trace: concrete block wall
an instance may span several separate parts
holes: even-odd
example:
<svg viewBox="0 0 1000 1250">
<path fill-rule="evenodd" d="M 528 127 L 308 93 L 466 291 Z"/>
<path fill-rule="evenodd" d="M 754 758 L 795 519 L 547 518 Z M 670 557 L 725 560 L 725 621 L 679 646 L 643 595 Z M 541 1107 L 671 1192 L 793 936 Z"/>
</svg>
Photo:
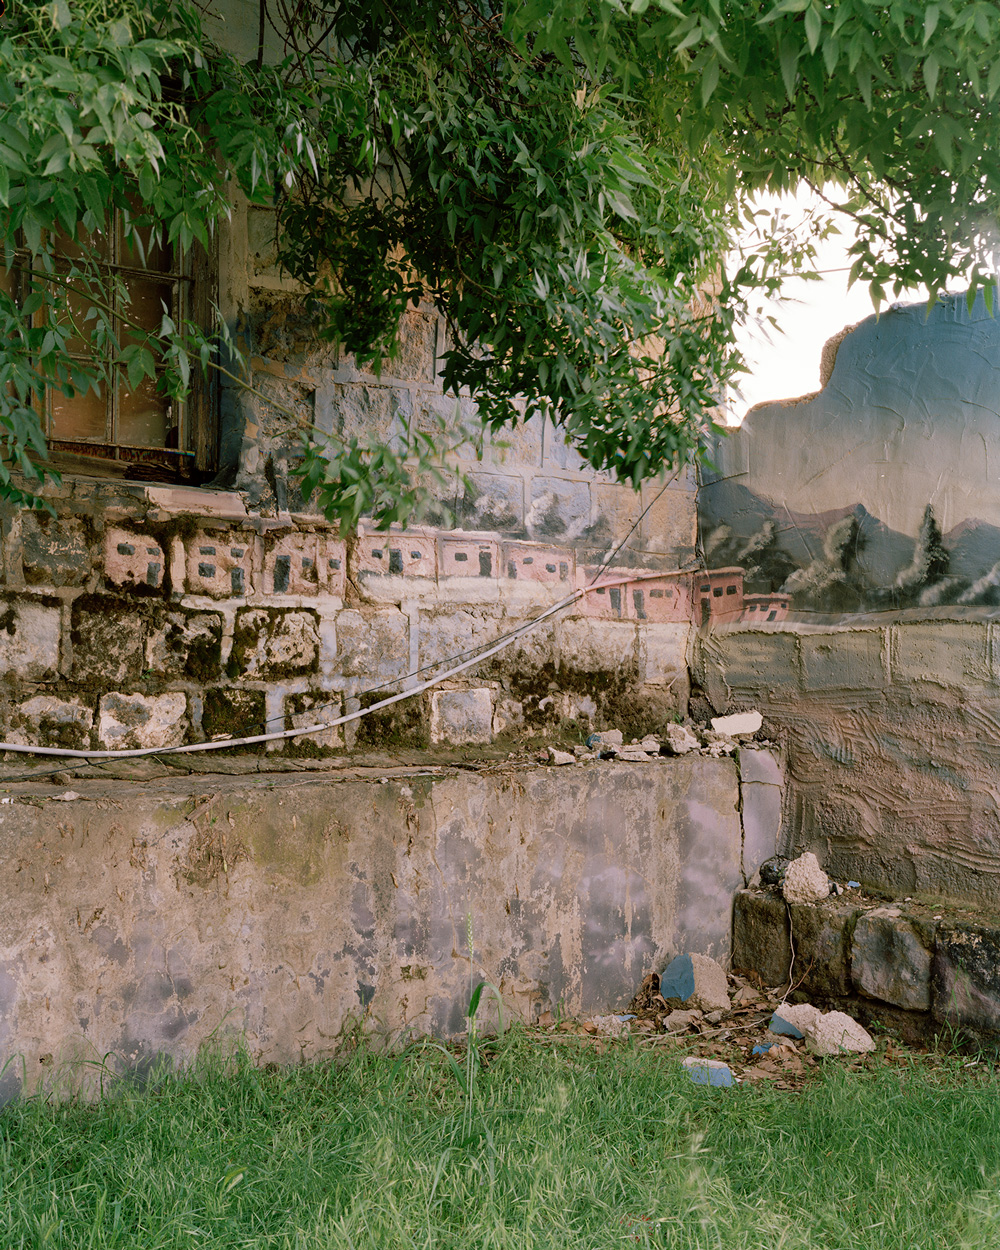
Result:
<svg viewBox="0 0 1000 1250">
<path fill-rule="evenodd" d="M 600 1014 L 626 1006 L 645 974 L 685 950 L 727 959 L 731 896 L 740 883 L 739 792 L 735 763 L 695 755 L 640 764 L 604 763 L 561 768 L 393 769 L 256 773 L 189 777 L 161 773 L 133 786 L 101 780 L 78 780 L 69 799 L 44 783 L 9 786 L 0 820 L 0 868 L 12 887 L 0 915 L 0 1099 L 53 1082 L 65 1092 L 81 1084 L 96 1088 L 101 1061 L 111 1073 L 145 1067 L 158 1056 L 188 1062 L 206 1042 L 240 1039 L 258 1061 L 298 1062 L 332 1055 L 355 1022 L 396 1042 L 413 1033 L 462 1034 L 471 978 L 499 987 L 509 1016 L 533 1021 L 544 1010 Z M 471 917 L 475 951 L 467 949 L 467 916 Z"/>
<path fill-rule="evenodd" d="M 781 847 L 784 854 L 813 850 L 830 873 L 841 880 L 853 879 L 888 895 L 946 897 L 996 908 L 1000 863 L 1000 640 L 996 621 L 931 618 L 831 627 L 788 622 L 767 630 L 724 628 L 705 633 L 696 643 L 695 678 L 717 711 L 757 707 L 764 713 L 765 727 L 785 748 L 786 776 Z"/>
</svg>

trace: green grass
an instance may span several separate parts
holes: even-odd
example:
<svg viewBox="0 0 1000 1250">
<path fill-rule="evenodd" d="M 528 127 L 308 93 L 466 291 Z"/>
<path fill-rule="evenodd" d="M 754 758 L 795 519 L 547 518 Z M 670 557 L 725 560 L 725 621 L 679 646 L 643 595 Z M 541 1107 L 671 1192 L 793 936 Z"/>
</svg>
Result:
<svg viewBox="0 0 1000 1250">
<path fill-rule="evenodd" d="M 1000 1080 L 980 1067 L 978 1077 L 921 1062 L 857 1073 L 832 1060 L 805 1089 L 793 1093 L 757 1086 L 717 1090 L 691 1085 L 674 1056 L 617 1043 L 600 1054 L 583 1041 L 540 1039 L 514 1029 L 500 1044 L 483 1044 L 471 1112 L 462 1090 L 464 1065 L 430 1044 L 398 1060 L 362 1048 L 342 1064 L 264 1071 L 239 1056 L 135 1089 L 122 1087 L 95 1106 L 27 1099 L 0 1114 L 0 1246 L 80 1250 L 238 1247 L 319 1248 L 472 1247 L 607 1247 L 644 1245 L 726 1250 L 947 1250 L 1000 1247 Z"/>
</svg>

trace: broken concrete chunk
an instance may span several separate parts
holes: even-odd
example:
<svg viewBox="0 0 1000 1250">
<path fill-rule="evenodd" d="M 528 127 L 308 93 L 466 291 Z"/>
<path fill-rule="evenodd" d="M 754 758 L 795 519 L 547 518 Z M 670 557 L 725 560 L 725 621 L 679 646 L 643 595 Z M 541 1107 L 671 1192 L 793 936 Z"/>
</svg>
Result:
<svg viewBox="0 0 1000 1250">
<path fill-rule="evenodd" d="M 813 853 L 807 852 L 788 864 L 782 886 L 783 896 L 788 903 L 814 903 L 830 897 L 830 881 Z"/>
<path fill-rule="evenodd" d="M 700 748 L 700 741 L 688 726 L 676 724 L 670 724 L 664 730 L 661 750 L 665 749 L 672 755 L 683 755 Z"/>
<path fill-rule="evenodd" d="M 621 730 L 609 730 L 593 733 L 587 738 L 586 743 L 587 747 L 592 749 L 596 748 L 601 749 L 613 746 L 621 747 L 623 743 L 623 736 Z"/>
<path fill-rule="evenodd" d="M 871 1036 L 861 1025 L 843 1012 L 834 1011 L 822 1015 L 807 1031 L 807 1046 L 817 1055 L 831 1055 L 846 1051 L 862 1053 L 874 1050 L 875 1044 Z"/>
<path fill-rule="evenodd" d="M 638 746 L 647 754 L 654 755 L 659 755 L 660 751 L 660 740 L 651 735 L 646 735 Z"/>
<path fill-rule="evenodd" d="M 733 1083 L 732 1073 L 728 1065 L 721 1061 L 702 1058 L 695 1056 L 689 1056 L 682 1061 L 683 1065 L 687 1070 L 693 1083 L 719 1087 L 730 1087 Z"/>
<path fill-rule="evenodd" d="M 751 736 L 757 732 L 762 727 L 763 721 L 762 714 L 757 711 L 753 711 L 712 718 L 711 724 L 712 729 L 718 733 L 733 737 L 742 735 Z"/>
<path fill-rule="evenodd" d="M 549 762 L 554 765 L 568 765 L 576 762 L 576 758 L 574 754 L 550 747 L 548 750 L 549 758 Z"/>
<path fill-rule="evenodd" d="M 799 1038 L 807 1037 L 809 1029 L 822 1015 L 819 1009 L 809 1004 L 801 1004 L 797 1005 L 783 1004 L 773 1015 L 768 1028 L 773 1033 Z"/>
<path fill-rule="evenodd" d="M 648 762 L 649 758 L 649 754 L 640 747 L 627 747 L 616 751 L 616 758 L 623 762 Z"/>
<path fill-rule="evenodd" d="M 668 965 L 660 979 L 660 993 L 665 999 L 676 998 L 704 1011 L 726 1010 L 730 1007 L 727 978 L 723 969 L 708 957 L 697 954 L 683 954 L 678 956 Z"/>
</svg>

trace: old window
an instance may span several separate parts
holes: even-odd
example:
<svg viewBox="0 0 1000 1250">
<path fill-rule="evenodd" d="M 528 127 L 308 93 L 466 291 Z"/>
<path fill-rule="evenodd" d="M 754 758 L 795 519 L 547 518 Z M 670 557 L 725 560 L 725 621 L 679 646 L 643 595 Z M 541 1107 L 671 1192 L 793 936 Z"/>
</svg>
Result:
<svg viewBox="0 0 1000 1250">
<path fill-rule="evenodd" d="M 126 241 L 122 212 L 115 210 L 111 229 L 105 234 L 89 237 L 101 270 L 118 278 L 111 318 L 119 351 L 109 342 L 100 358 L 109 380 L 99 390 L 70 397 L 50 388 L 40 413 L 54 463 L 64 470 L 156 480 L 200 480 L 215 469 L 217 439 L 213 388 L 193 365 L 191 394 L 183 403 L 169 397 L 158 384 L 164 373 L 158 361 L 155 378 L 145 377 L 133 388 L 119 353 L 144 340 L 146 332 L 158 330 L 165 312 L 177 323 L 188 320 L 206 325 L 214 296 L 213 281 L 214 267 L 201 249 L 184 252 L 177 247 L 146 238 L 142 250 Z M 92 361 L 97 358 L 91 340 L 87 298 L 82 294 L 69 294 L 69 307 L 76 332 L 66 346 L 77 360 Z M 80 255 L 80 246 L 67 236 L 57 240 L 57 254 L 67 264 Z"/>
</svg>

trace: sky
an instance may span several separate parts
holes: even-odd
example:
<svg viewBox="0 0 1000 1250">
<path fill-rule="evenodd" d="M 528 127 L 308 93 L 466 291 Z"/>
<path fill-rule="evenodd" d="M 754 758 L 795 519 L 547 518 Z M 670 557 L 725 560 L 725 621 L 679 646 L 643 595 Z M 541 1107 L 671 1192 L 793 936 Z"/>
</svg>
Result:
<svg viewBox="0 0 1000 1250">
<path fill-rule="evenodd" d="M 818 390 L 821 354 L 824 343 L 847 325 L 852 325 L 874 313 L 867 287 L 859 282 L 848 292 L 847 283 L 850 263 L 846 253 L 854 236 L 840 233 L 818 244 L 816 267 L 824 273 L 819 281 L 791 280 L 784 285 L 784 300 L 768 302 L 761 313 L 775 316 L 779 330 L 765 323 L 757 328 L 745 327 L 738 341 L 752 368 L 741 382 L 741 396 L 733 396 L 729 405 L 728 423 L 739 424 L 751 406 L 763 402 L 792 398 Z M 804 192 L 796 196 L 762 198 L 761 205 L 770 208 L 779 204 L 792 214 L 809 204 L 810 193 Z M 920 298 L 916 291 L 910 299 Z"/>
</svg>

